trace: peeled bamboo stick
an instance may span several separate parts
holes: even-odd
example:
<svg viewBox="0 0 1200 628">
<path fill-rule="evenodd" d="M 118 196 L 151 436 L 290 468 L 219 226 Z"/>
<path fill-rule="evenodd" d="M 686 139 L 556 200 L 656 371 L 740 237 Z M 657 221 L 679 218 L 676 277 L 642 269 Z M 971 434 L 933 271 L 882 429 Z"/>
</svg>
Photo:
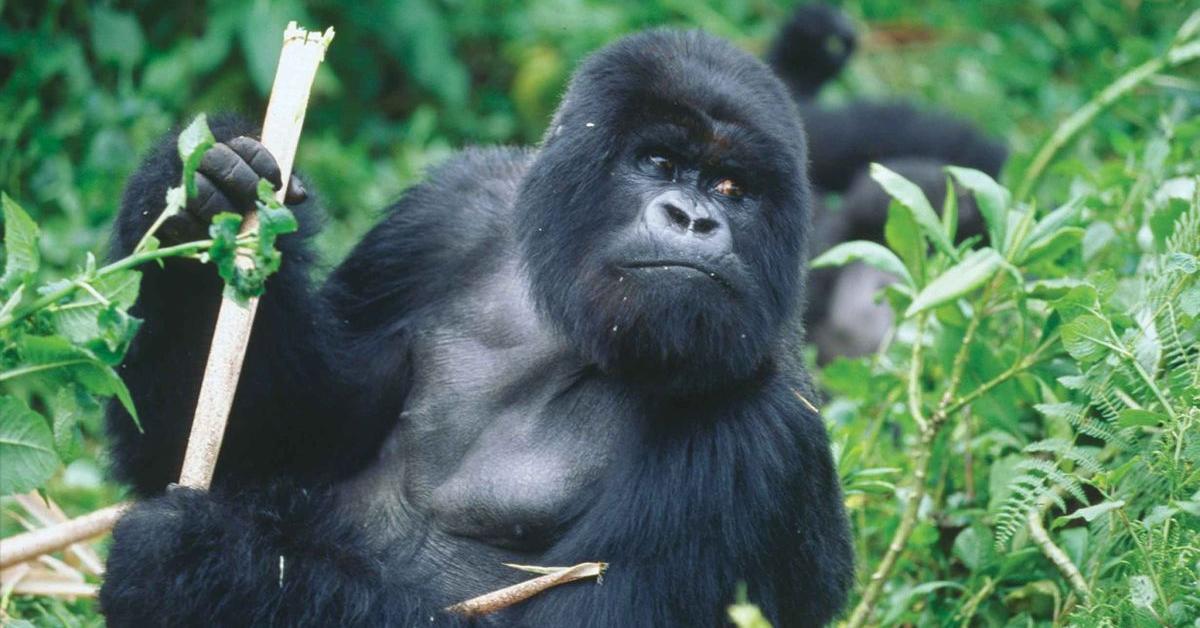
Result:
<svg viewBox="0 0 1200 628">
<path fill-rule="evenodd" d="M 232 406 L 259 299 L 253 297 L 244 306 L 227 297 L 222 300 L 180 477 L 180 485 L 205 489 L 210 485 L 224 435 L 226 422 Z M 275 158 L 280 168 L 282 185 L 276 194 L 281 203 L 287 188 L 315 74 L 334 35 L 332 27 L 322 33 L 310 33 L 291 22 L 287 28 L 262 132 L 262 143 Z M 243 220 L 242 233 L 258 228 L 257 216 L 251 211 Z M 248 258 L 239 257 L 237 262 L 242 265 L 252 263 Z"/>
<path fill-rule="evenodd" d="M 563 584 L 586 578 L 599 578 L 608 566 L 604 562 L 588 562 L 561 569 L 505 588 L 482 595 L 448 607 L 447 611 L 466 616 L 479 616 L 512 606 L 548 589 Z"/>
<path fill-rule="evenodd" d="M 58 524 L 30 531 L 0 540 L 0 569 L 4 569 L 48 553 L 60 550 L 74 544 L 105 533 L 107 533 L 130 505 L 126 502 L 110 506 Z"/>
<path fill-rule="evenodd" d="M 257 299 L 253 299 L 244 307 L 227 298 L 222 302 L 179 483 L 189 487 L 207 488 L 211 481 L 251 330 Z M 263 128 L 262 142 L 275 158 L 280 168 L 282 184 L 276 198 L 283 200 L 291 172 L 313 80 L 334 34 L 332 27 L 321 33 L 310 33 L 291 22 L 285 30 L 283 45 Z M 120 503 L 68 521 L 0 540 L 0 568 L 5 568 L 64 548 L 110 530 L 131 504 Z M 246 215 L 242 228 L 243 232 L 257 228 L 257 217 L 252 212 Z M 250 263 L 248 259 L 238 258 L 238 264 Z"/>
</svg>

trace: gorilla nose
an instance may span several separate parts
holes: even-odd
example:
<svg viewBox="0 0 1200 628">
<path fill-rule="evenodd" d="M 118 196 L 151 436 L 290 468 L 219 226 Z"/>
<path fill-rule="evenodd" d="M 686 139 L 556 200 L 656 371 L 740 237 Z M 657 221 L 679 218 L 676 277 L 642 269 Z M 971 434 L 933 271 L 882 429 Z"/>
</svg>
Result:
<svg viewBox="0 0 1200 628">
<path fill-rule="evenodd" d="M 731 247 L 730 231 L 718 209 L 701 200 L 697 200 L 677 191 L 670 191 L 660 195 L 648 203 L 646 221 L 653 236 L 676 246 L 684 248 L 692 252 L 710 255 L 719 255 L 728 252 Z"/>
</svg>

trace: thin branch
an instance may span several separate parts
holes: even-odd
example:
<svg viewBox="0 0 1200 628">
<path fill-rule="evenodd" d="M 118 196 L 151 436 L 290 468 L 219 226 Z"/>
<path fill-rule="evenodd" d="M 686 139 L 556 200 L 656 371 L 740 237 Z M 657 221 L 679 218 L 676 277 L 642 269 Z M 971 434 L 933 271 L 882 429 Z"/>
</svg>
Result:
<svg viewBox="0 0 1200 628">
<path fill-rule="evenodd" d="M 1061 548 L 1054 544 L 1042 522 L 1042 514 L 1050 502 L 1046 502 L 1042 507 L 1030 510 L 1027 517 L 1027 522 L 1031 537 L 1045 556 L 1049 559 L 1068 582 L 1079 597 L 1086 602 L 1091 596 L 1089 588 L 1079 569 L 1071 560 Z"/>
<path fill-rule="evenodd" d="M 1175 67 L 1200 57 L 1200 41 L 1181 41 L 1167 50 L 1165 54 L 1155 57 L 1124 74 L 1061 123 L 1038 152 L 1025 172 L 1015 196 L 1017 200 L 1025 199 L 1046 169 L 1060 151 L 1078 135 L 1093 119 L 1121 98 L 1161 71 Z M 1198 12 L 1193 14 L 1180 29 L 1180 37 L 1186 38 L 1194 34 L 1191 30 L 1197 21 Z"/>
<path fill-rule="evenodd" d="M 884 556 L 872 574 L 859 602 L 853 611 L 847 624 L 848 628 L 861 628 L 872 614 L 879 600 L 883 587 L 916 526 L 920 505 L 928 491 L 927 480 L 935 441 L 942 427 L 951 415 L 949 411 L 960 387 L 970 345 L 983 317 L 983 305 L 989 302 L 993 292 L 999 284 L 1002 276 L 998 274 L 988 285 L 975 304 L 974 310 L 977 314 L 970 319 L 960 347 L 954 358 L 950 380 L 935 412 L 928 420 L 921 434 L 921 440 L 915 455 L 912 489 L 899 525 L 895 532 Z M 922 341 L 919 336 L 914 339 L 915 344 Z"/>
</svg>

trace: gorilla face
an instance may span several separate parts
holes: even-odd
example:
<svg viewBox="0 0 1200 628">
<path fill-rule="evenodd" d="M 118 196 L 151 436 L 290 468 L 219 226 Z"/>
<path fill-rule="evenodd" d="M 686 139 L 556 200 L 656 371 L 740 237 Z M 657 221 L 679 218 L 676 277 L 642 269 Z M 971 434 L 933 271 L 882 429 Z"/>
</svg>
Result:
<svg viewBox="0 0 1200 628">
<path fill-rule="evenodd" d="M 805 177 L 803 136 L 792 102 L 770 71 L 753 57 L 716 38 L 699 33 L 653 31 L 624 40 L 596 54 L 577 73 L 518 196 L 518 228 L 536 302 L 585 357 L 605 370 L 670 390 L 693 392 L 755 374 L 800 302 L 809 195 Z"/>
</svg>

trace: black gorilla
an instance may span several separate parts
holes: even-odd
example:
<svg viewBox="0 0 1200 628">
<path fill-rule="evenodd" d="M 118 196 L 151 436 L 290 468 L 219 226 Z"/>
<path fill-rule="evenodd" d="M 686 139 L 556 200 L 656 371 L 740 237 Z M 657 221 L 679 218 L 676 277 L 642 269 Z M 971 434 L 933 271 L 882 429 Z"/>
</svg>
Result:
<svg viewBox="0 0 1200 628">
<path fill-rule="evenodd" d="M 483 625 L 562 626 L 697 626 L 721 624 L 738 582 L 778 626 L 823 625 L 841 608 L 852 580 L 852 553 L 838 480 L 822 420 L 806 400 L 809 379 L 797 361 L 810 205 L 804 137 L 788 92 L 763 63 L 723 41 L 697 32 L 652 31 L 622 40 L 591 57 L 578 71 L 539 149 L 468 149 L 404 195 L 317 292 L 307 282 L 313 259 L 302 237 L 314 229 L 310 201 L 296 206 L 305 233 L 280 239 L 286 259 L 262 303 L 212 491 L 163 490 L 178 472 L 220 290 L 213 270 L 184 259 L 146 268 L 136 312 L 146 320 L 122 370 L 140 409 L 144 435 L 115 404 L 109 418 L 117 473 L 145 497 L 117 526 L 100 603 L 111 625 L 402 625 L 467 622 L 439 609 L 527 578 L 504 562 L 550 566 L 600 560 L 611 564 L 602 582 L 564 585 L 476 623 Z M 214 124 L 220 145 L 205 157 L 200 197 L 170 223 L 174 239 L 198 237 L 216 210 L 244 211 L 258 175 L 278 180 L 269 155 L 235 121 Z M 114 237 L 117 255 L 128 251 L 155 217 L 165 189 L 181 172 L 167 139 L 130 181 Z"/>
<path fill-rule="evenodd" d="M 922 110 L 907 103 L 857 101 L 838 107 L 825 107 L 814 102 L 822 87 L 840 73 L 858 44 L 854 26 L 845 14 L 830 5 L 813 4 L 800 6 L 776 36 L 767 55 L 768 62 L 790 88 L 798 104 L 805 125 L 811 159 L 811 177 L 815 190 L 813 255 L 818 255 L 839 242 L 864 239 L 883 243 L 889 198 L 868 175 L 869 163 L 879 162 L 919 185 L 937 209 L 945 196 L 945 165 L 972 167 L 996 178 L 1008 154 L 1005 146 L 983 135 L 971 125 L 940 111 Z M 858 263 L 842 269 L 816 269 L 810 277 L 811 306 L 806 313 L 806 325 L 822 363 L 840 355 L 856 356 L 874 352 L 892 321 L 889 307 L 873 302 L 878 288 L 894 280 L 890 275 Z M 983 236 L 984 225 L 969 195 L 959 194 L 959 238 Z"/>
</svg>

